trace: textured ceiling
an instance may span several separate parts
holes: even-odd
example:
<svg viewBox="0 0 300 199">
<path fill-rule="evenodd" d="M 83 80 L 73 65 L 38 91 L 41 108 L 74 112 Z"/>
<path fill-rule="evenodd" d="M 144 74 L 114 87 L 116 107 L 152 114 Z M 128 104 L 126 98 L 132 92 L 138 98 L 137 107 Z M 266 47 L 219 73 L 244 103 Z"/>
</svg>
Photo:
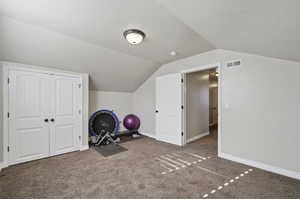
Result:
<svg viewBox="0 0 300 199">
<path fill-rule="evenodd" d="M 1 18 L 0 29 L 0 55 L 3 60 L 54 67 L 62 69 L 88 73 L 91 75 L 91 89 L 111 91 L 133 91 L 162 64 L 217 48 L 239 51 L 292 60 L 300 62 L 300 25 L 297 21 L 300 17 L 298 10 L 300 3 L 296 0 L 283 1 L 261 0 L 242 1 L 238 0 L 190 0 L 186 1 L 178 0 L 50 0 L 1 0 L 0 5 Z M 147 36 L 145 42 L 136 46 L 129 45 L 122 36 L 123 31 L 129 28 L 137 28 L 143 30 Z M 174 50 L 179 54 L 174 57 L 170 56 L 170 52 Z"/>
</svg>

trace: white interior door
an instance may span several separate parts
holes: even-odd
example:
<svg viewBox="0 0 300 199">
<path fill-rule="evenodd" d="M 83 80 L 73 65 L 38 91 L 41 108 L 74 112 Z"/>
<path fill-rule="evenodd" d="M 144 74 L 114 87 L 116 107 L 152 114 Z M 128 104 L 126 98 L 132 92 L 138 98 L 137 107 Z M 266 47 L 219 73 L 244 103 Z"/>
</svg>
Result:
<svg viewBox="0 0 300 199">
<path fill-rule="evenodd" d="M 181 145 L 183 144 L 182 127 L 182 77 L 180 73 L 175 74 L 167 75 L 156 78 L 156 127 L 157 139 L 161 141 L 167 142 L 172 144 Z"/>
<path fill-rule="evenodd" d="M 45 119 L 49 118 L 50 112 L 50 93 L 48 92 L 51 86 L 51 79 L 46 75 L 29 72 L 15 71 L 11 71 L 9 75 L 10 76 L 9 93 L 9 146 L 10 150 L 9 155 L 9 163 L 14 164 L 42 158 L 49 156 L 49 122 L 45 121 Z"/>
<path fill-rule="evenodd" d="M 78 78 L 74 78 L 61 76 L 57 76 L 54 80 L 53 106 L 52 111 L 53 109 L 52 116 L 50 119 L 51 127 L 51 155 L 56 155 L 69 152 L 78 150 L 81 139 L 82 125 L 82 95 L 81 80 Z"/>
</svg>

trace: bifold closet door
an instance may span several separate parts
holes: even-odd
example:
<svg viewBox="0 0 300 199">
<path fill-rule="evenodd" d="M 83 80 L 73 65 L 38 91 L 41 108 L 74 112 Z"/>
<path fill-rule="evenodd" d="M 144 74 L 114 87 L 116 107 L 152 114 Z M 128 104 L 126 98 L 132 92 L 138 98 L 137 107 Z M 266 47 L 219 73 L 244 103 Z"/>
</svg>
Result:
<svg viewBox="0 0 300 199">
<path fill-rule="evenodd" d="M 9 160 L 10 164 L 14 164 L 42 158 L 49 156 L 49 148 L 50 144 L 49 135 L 49 121 L 46 120 L 50 115 L 50 106 L 51 93 L 48 92 L 51 90 L 52 79 L 47 75 L 29 72 L 15 71 L 11 71 L 9 75 L 10 80 L 9 87 Z"/>
<path fill-rule="evenodd" d="M 51 155 L 56 155 L 73 151 L 79 150 L 79 144 L 81 140 L 82 122 L 82 95 L 81 80 L 78 78 L 67 77 L 61 76 L 55 76 L 53 81 L 54 85 L 52 109 L 52 116 L 50 119 L 51 126 L 50 124 L 51 132 L 50 130 Z"/>
</svg>

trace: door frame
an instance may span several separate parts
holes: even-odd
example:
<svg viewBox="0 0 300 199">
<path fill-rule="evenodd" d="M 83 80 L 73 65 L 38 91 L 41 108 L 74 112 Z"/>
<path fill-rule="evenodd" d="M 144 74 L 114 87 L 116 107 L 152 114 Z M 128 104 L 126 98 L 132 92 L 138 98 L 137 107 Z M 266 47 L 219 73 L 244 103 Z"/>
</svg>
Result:
<svg viewBox="0 0 300 199">
<path fill-rule="evenodd" d="M 212 69 L 216 68 L 219 74 L 218 81 L 218 155 L 220 154 L 221 150 L 221 138 L 222 132 L 221 134 L 222 128 L 222 106 L 221 102 L 222 92 L 222 80 L 223 80 L 222 76 L 221 63 L 214 63 L 216 64 L 202 65 L 204 66 L 195 67 L 191 69 L 181 71 L 183 79 L 183 99 L 182 99 L 184 106 L 182 118 L 183 119 L 182 123 L 183 127 L 183 145 L 187 144 L 186 141 L 187 133 L 186 116 L 186 106 L 187 108 L 186 99 L 186 74 L 196 72 Z"/>
<path fill-rule="evenodd" d="M 3 160 L 2 164 L 0 161 L 0 170 L 9 166 L 12 165 L 9 161 L 9 154 L 8 150 L 9 144 L 9 122 L 8 115 L 7 115 L 9 111 L 9 81 L 8 83 L 9 75 L 10 71 L 18 71 L 33 72 L 50 75 L 66 76 L 67 77 L 79 78 L 81 83 L 82 93 L 82 99 L 83 97 L 83 81 L 82 74 L 73 72 L 63 71 L 58 70 L 44 67 L 35 66 L 23 64 L 10 62 L 0 62 L 0 66 L 3 66 L 2 67 L 2 78 L 3 86 L 2 90 L 3 104 L 3 128 L 0 130 L 3 130 L 3 150 Z M 83 146 L 83 134 L 84 130 L 83 127 L 84 125 L 82 123 L 81 136 L 81 141 L 78 145 L 80 151 Z M 83 115 L 83 107 L 82 106 L 81 110 L 81 114 L 82 122 L 84 122 Z M 82 101 L 83 103 L 83 98 Z M 1 71 L 1 67 L 0 68 Z"/>
</svg>

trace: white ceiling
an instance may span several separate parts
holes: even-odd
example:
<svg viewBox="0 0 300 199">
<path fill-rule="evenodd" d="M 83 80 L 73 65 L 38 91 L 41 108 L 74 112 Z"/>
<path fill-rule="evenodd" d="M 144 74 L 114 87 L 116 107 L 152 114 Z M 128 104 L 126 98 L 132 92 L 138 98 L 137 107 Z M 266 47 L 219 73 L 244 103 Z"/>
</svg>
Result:
<svg viewBox="0 0 300 199">
<path fill-rule="evenodd" d="M 36 26 L 22 23 L 7 17 L 1 17 L 0 24 L 0 53 L 3 60 L 11 61 L 35 65 L 54 67 L 59 69 L 87 73 L 91 74 L 90 89 L 94 90 L 115 91 L 133 91 L 151 74 L 159 67 L 159 64 L 150 61 L 92 44 L 55 32 Z"/>
<path fill-rule="evenodd" d="M 157 0 L 171 12 L 191 28 L 197 32 L 210 42 L 217 48 L 251 53 L 296 61 L 300 61 L 300 11 L 299 13 L 300 4 L 300 0 L 190 0 L 186 1 L 178 0 Z"/>
<path fill-rule="evenodd" d="M 6 17 L 1 21 L 5 21 L 6 42 L 6 49 L 2 48 L 5 60 L 24 62 L 34 64 L 46 65 L 75 71 L 91 73 L 92 89 L 114 91 L 133 91 L 162 64 L 178 59 L 214 49 L 214 47 L 197 33 L 171 14 L 163 7 L 155 1 L 151 0 L 47 0 L 1 0 L 1 13 Z M 128 28 L 137 28 L 143 30 L 146 34 L 146 40 L 140 45 L 133 46 L 128 44 L 122 34 Z M 179 54 L 175 57 L 170 56 L 170 51 L 175 51 Z M 39 47 L 36 41 L 36 38 L 43 41 Z M 85 45 L 84 49 L 80 49 L 78 45 Z"/>
<path fill-rule="evenodd" d="M 91 43 L 153 61 L 162 63 L 176 59 L 168 55 L 173 50 L 178 51 L 179 57 L 183 57 L 212 49 L 213 47 L 196 33 L 153 0 L 70 0 L 29 0 L 23 1 L 19 0 L 4 0 L 3 14 L 25 22 L 38 25 Z M 122 34 L 125 30 L 130 28 L 135 28 L 143 30 L 147 35 L 146 40 L 143 45 L 135 46 L 128 45 Z"/>
<path fill-rule="evenodd" d="M 285 1 L 281 0 L 249 0 L 245 1 L 235 0 L 190 0 L 186 1 L 180 0 L 42 0 L 0 0 L 0 13 L 7 17 L 1 17 L 0 36 L 0 50 L 2 59 L 46 66 L 54 66 L 61 69 L 91 73 L 92 89 L 114 91 L 133 91 L 162 64 L 196 54 L 218 48 L 252 53 L 291 60 L 300 61 L 300 25 L 297 21 L 300 17 L 299 7 L 300 1 L 294 0 Z M 122 36 L 123 31 L 129 28 L 137 28 L 143 30 L 146 34 L 146 40 L 141 45 L 135 46 L 129 45 Z M 168 54 L 174 50 L 179 53 L 174 58 Z"/>
</svg>

